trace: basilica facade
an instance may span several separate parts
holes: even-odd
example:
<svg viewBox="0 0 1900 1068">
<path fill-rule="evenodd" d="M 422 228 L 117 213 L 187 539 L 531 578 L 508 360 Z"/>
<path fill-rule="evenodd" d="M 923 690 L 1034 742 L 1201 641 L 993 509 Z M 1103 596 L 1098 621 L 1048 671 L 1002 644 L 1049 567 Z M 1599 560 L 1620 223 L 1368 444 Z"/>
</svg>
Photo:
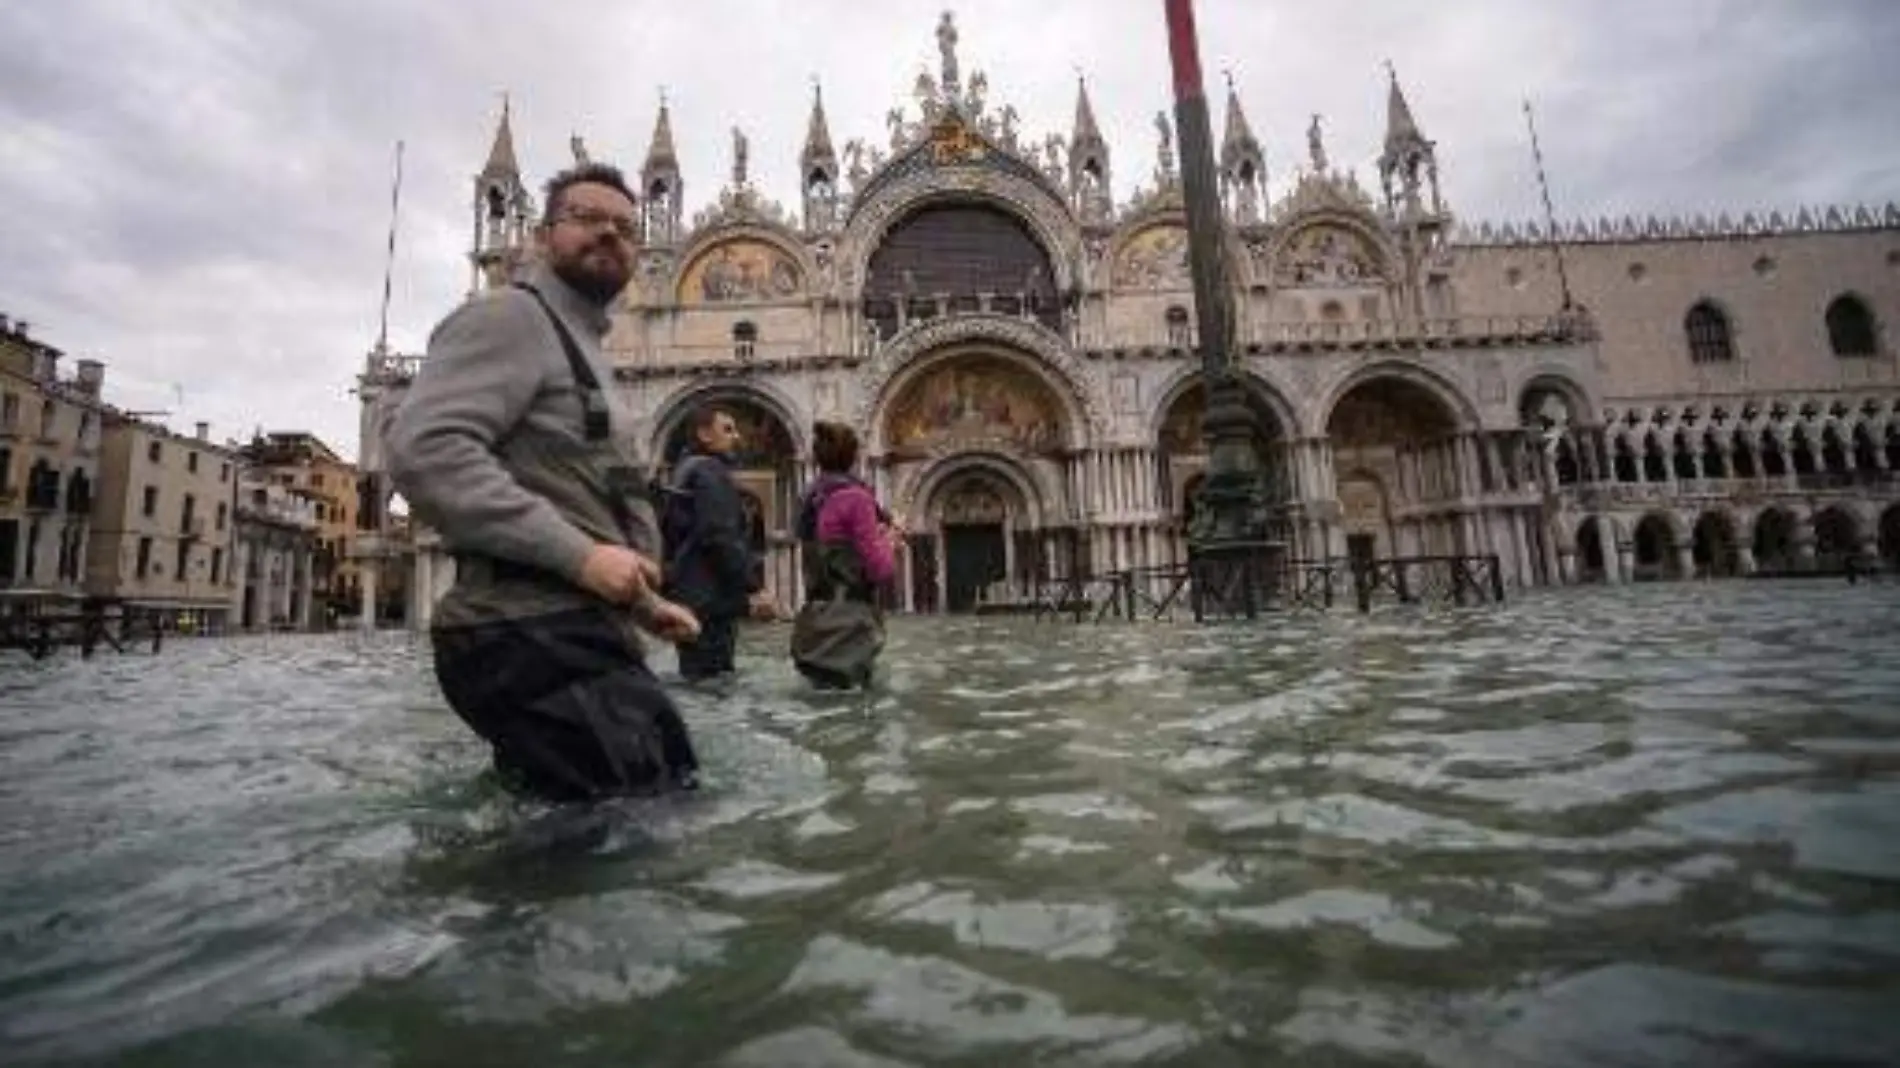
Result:
<svg viewBox="0 0 1900 1068">
<path fill-rule="evenodd" d="M 1268 162 L 1231 84 L 1217 153 L 1237 348 L 1289 551 L 1300 559 L 1495 554 L 1511 586 L 1745 575 L 1883 558 L 1900 567 L 1900 381 L 1890 326 L 1900 319 L 1900 210 L 1807 209 L 1793 215 L 1599 221 L 1553 227 L 1461 224 L 1440 192 L 1440 157 L 1392 76 L 1384 141 L 1365 182 L 1331 158 L 1317 117 L 1281 196 L 1268 194 Z M 808 436 L 814 419 L 850 422 L 865 440 L 865 474 L 912 533 L 897 600 L 908 611 L 960 611 L 1041 579 L 1173 565 L 1185 559 L 1187 523 L 1205 463 L 1196 325 L 1180 173 L 1165 112 L 1140 152 L 1105 142 L 1083 83 L 1067 133 L 1032 139 L 1012 107 L 991 102 L 985 73 L 962 71 L 949 16 L 938 28 L 938 68 L 919 73 L 909 105 L 889 112 L 883 137 L 834 143 L 821 94 L 812 98 L 795 210 L 773 203 L 750 181 L 747 139 L 738 129 L 724 186 L 693 215 L 664 102 L 638 175 L 643 227 L 636 276 L 616 306 L 607 342 L 641 447 L 662 470 L 684 445 L 686 414 L 705 402 L 727 406 L 746 431 L 740 477 L 781 602 L 794 603 L 795 547 L 785 535 L 812 468 Z M 471 292 L 502 285 L 530 257 L 536 208 L 518 164 L 506 109 L 473 193 Z M 416 360 L 376 353 L 362 378 L 365 473 L 381 470 L 379 427 Z M 364 552 L 413 552 L 417 623 L 453 575 L 428 533 L 401 547 L 366 535 Z M 1148 172 L 1127 203 L 1110 196 L 1116 165 Z"/>
</svg>

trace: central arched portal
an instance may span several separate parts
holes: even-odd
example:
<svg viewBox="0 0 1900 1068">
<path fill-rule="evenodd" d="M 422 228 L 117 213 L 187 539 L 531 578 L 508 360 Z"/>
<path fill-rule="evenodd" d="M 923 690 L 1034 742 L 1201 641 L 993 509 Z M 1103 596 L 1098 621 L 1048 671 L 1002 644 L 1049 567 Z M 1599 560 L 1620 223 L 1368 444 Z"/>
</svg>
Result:
<svg viewBox="0 0 1900 1068">
<path fill-rule="evenodd" d="M 1028 356 L 976 347 L 928 360 L 896 387 L 881 414 L 882 460 L 889 486 L 903 489 L 898 505 L 911 531 L 902 589 L 914 610 L 959 612 L 1023 600 L 1067 542 L 1041 487 L 1060 484 L 1068 453 L 1070 410 L 1057 386 Z"/>
<path fill-rule="evenodd" d="M 1462 496 L 1475 493 L 1473 458 L 1461 451 L 1457 418 L 1451 405 L 1434 390 L 1404 377 L 1371 377 L 1343 394 L 1330 414 L 1325 428 L 1335 477 L 1334 494 L 1339 506 L 1337 532 L 1328 554 L 1360 559 L 1424 555 L 1445 555 L 1475 551 L 1457 506 Z"/>
</svg>

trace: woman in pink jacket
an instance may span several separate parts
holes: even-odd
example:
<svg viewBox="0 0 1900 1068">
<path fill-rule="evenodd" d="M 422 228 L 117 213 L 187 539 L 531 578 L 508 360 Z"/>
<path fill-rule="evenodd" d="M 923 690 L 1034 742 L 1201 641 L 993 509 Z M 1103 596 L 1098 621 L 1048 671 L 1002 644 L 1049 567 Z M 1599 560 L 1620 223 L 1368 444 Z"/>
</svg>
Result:
<svg viewBox="0 0 1900 1068">
<path fill-rule="evenodd" d="M 860 445 L 853 429 L 840 424 L 820 422 L 813 426 L 813 454 L 821 473 L 803 496 L 796 529 L 801 546 L 805 601 L 794 621 L 790 654 L 799 671 L 822 688 L 839 689 L 868 685 L 885 637 L 878 592 L 895 574 L 895 547 L 901 543 L 902 531 L 877 502 L 871 488 L 853 475 Z"/>
</svg>

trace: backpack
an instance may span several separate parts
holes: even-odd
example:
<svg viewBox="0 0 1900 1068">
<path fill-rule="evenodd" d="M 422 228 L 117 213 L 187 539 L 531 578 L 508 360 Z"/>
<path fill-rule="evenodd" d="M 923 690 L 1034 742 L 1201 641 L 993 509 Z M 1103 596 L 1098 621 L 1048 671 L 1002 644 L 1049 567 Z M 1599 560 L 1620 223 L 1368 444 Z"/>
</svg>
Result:
<svg viewBox="0 0 1900 1068">
<path fill-rule="evenodd" d="M 682 459 L 673 471 L 670 484 L 655 480 L 653 486 L 665 558 L 670 561 L 681 559 L 689 549 L 696 518 L 692 493 L 686 487 L 692 474 L 705 464 L 715 462 L 712 458 L 698 454 L 690 454 Z"/>
</svg>

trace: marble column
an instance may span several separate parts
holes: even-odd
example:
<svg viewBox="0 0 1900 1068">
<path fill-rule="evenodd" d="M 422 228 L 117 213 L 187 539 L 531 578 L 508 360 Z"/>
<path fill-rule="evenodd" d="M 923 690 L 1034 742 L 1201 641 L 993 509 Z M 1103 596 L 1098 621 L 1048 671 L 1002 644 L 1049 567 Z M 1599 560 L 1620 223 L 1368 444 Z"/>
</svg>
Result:
<svg viewBox="0 0 1900 1068">
<path fill-rule="evenodd" d="M 898 556 L 900 590 L 899 591 L 899 603 L 903 612 L 913 614 L 916 610 L 914 592 L 915 565 L 913 555 L 907 547 Z"/>
<path fill-rule="evenodd" d="M 360 578 L 359 585 L 360 600 L 359 611 L 359 629 L 365 633 L 373 632 L 377 626 L 376 606 L 377 600 L 378 565 L 381 561 L 375 557 L 365 557 L 359 561 L 358 569 Z"/>
<path fill-rule="evenodd" d="M 1534 584 L 1536 569 L 1532 566 L 1528 550 L 1526 533 L 1527 515 L 1522 509 L 1510 512 L 1510 535 L 1514 559 L 1514 568 L 1517 574 L 1519 587 L 1528 587 Z"/>
<path fill-rule="evenodd" d="M 433 575 L 429 551 L 422 547 L 416 547 L 411 568 L 411 577 L 409 621 L 411 630 L 426 630 L 432 617 L 434 604 Z"/>
<path fill-rule="evenodd" d="M 1608 516 L 1599 515 L 1595 519 L 1597 527 L 1599 542 L 1602 549 L 1605 582 L 1610 585 L 1621 585 L 1626 577 L 1622 567 L 1622 557 L 1613 523 Z"/>
<path fill-rule="evenodd" d="M 295 565 L 295 580 L 293 584 L 292 609 L 296 617 L 292 621 L 293 627 L 301 632 L 314 628 L 313 610 L 315 601 L 313 585 L 315 545 L 308 541 L 299 540 L 294 543 Z M 301 591 L 301 602 L 298 601 L 297 589 Z"/>
</svg>

